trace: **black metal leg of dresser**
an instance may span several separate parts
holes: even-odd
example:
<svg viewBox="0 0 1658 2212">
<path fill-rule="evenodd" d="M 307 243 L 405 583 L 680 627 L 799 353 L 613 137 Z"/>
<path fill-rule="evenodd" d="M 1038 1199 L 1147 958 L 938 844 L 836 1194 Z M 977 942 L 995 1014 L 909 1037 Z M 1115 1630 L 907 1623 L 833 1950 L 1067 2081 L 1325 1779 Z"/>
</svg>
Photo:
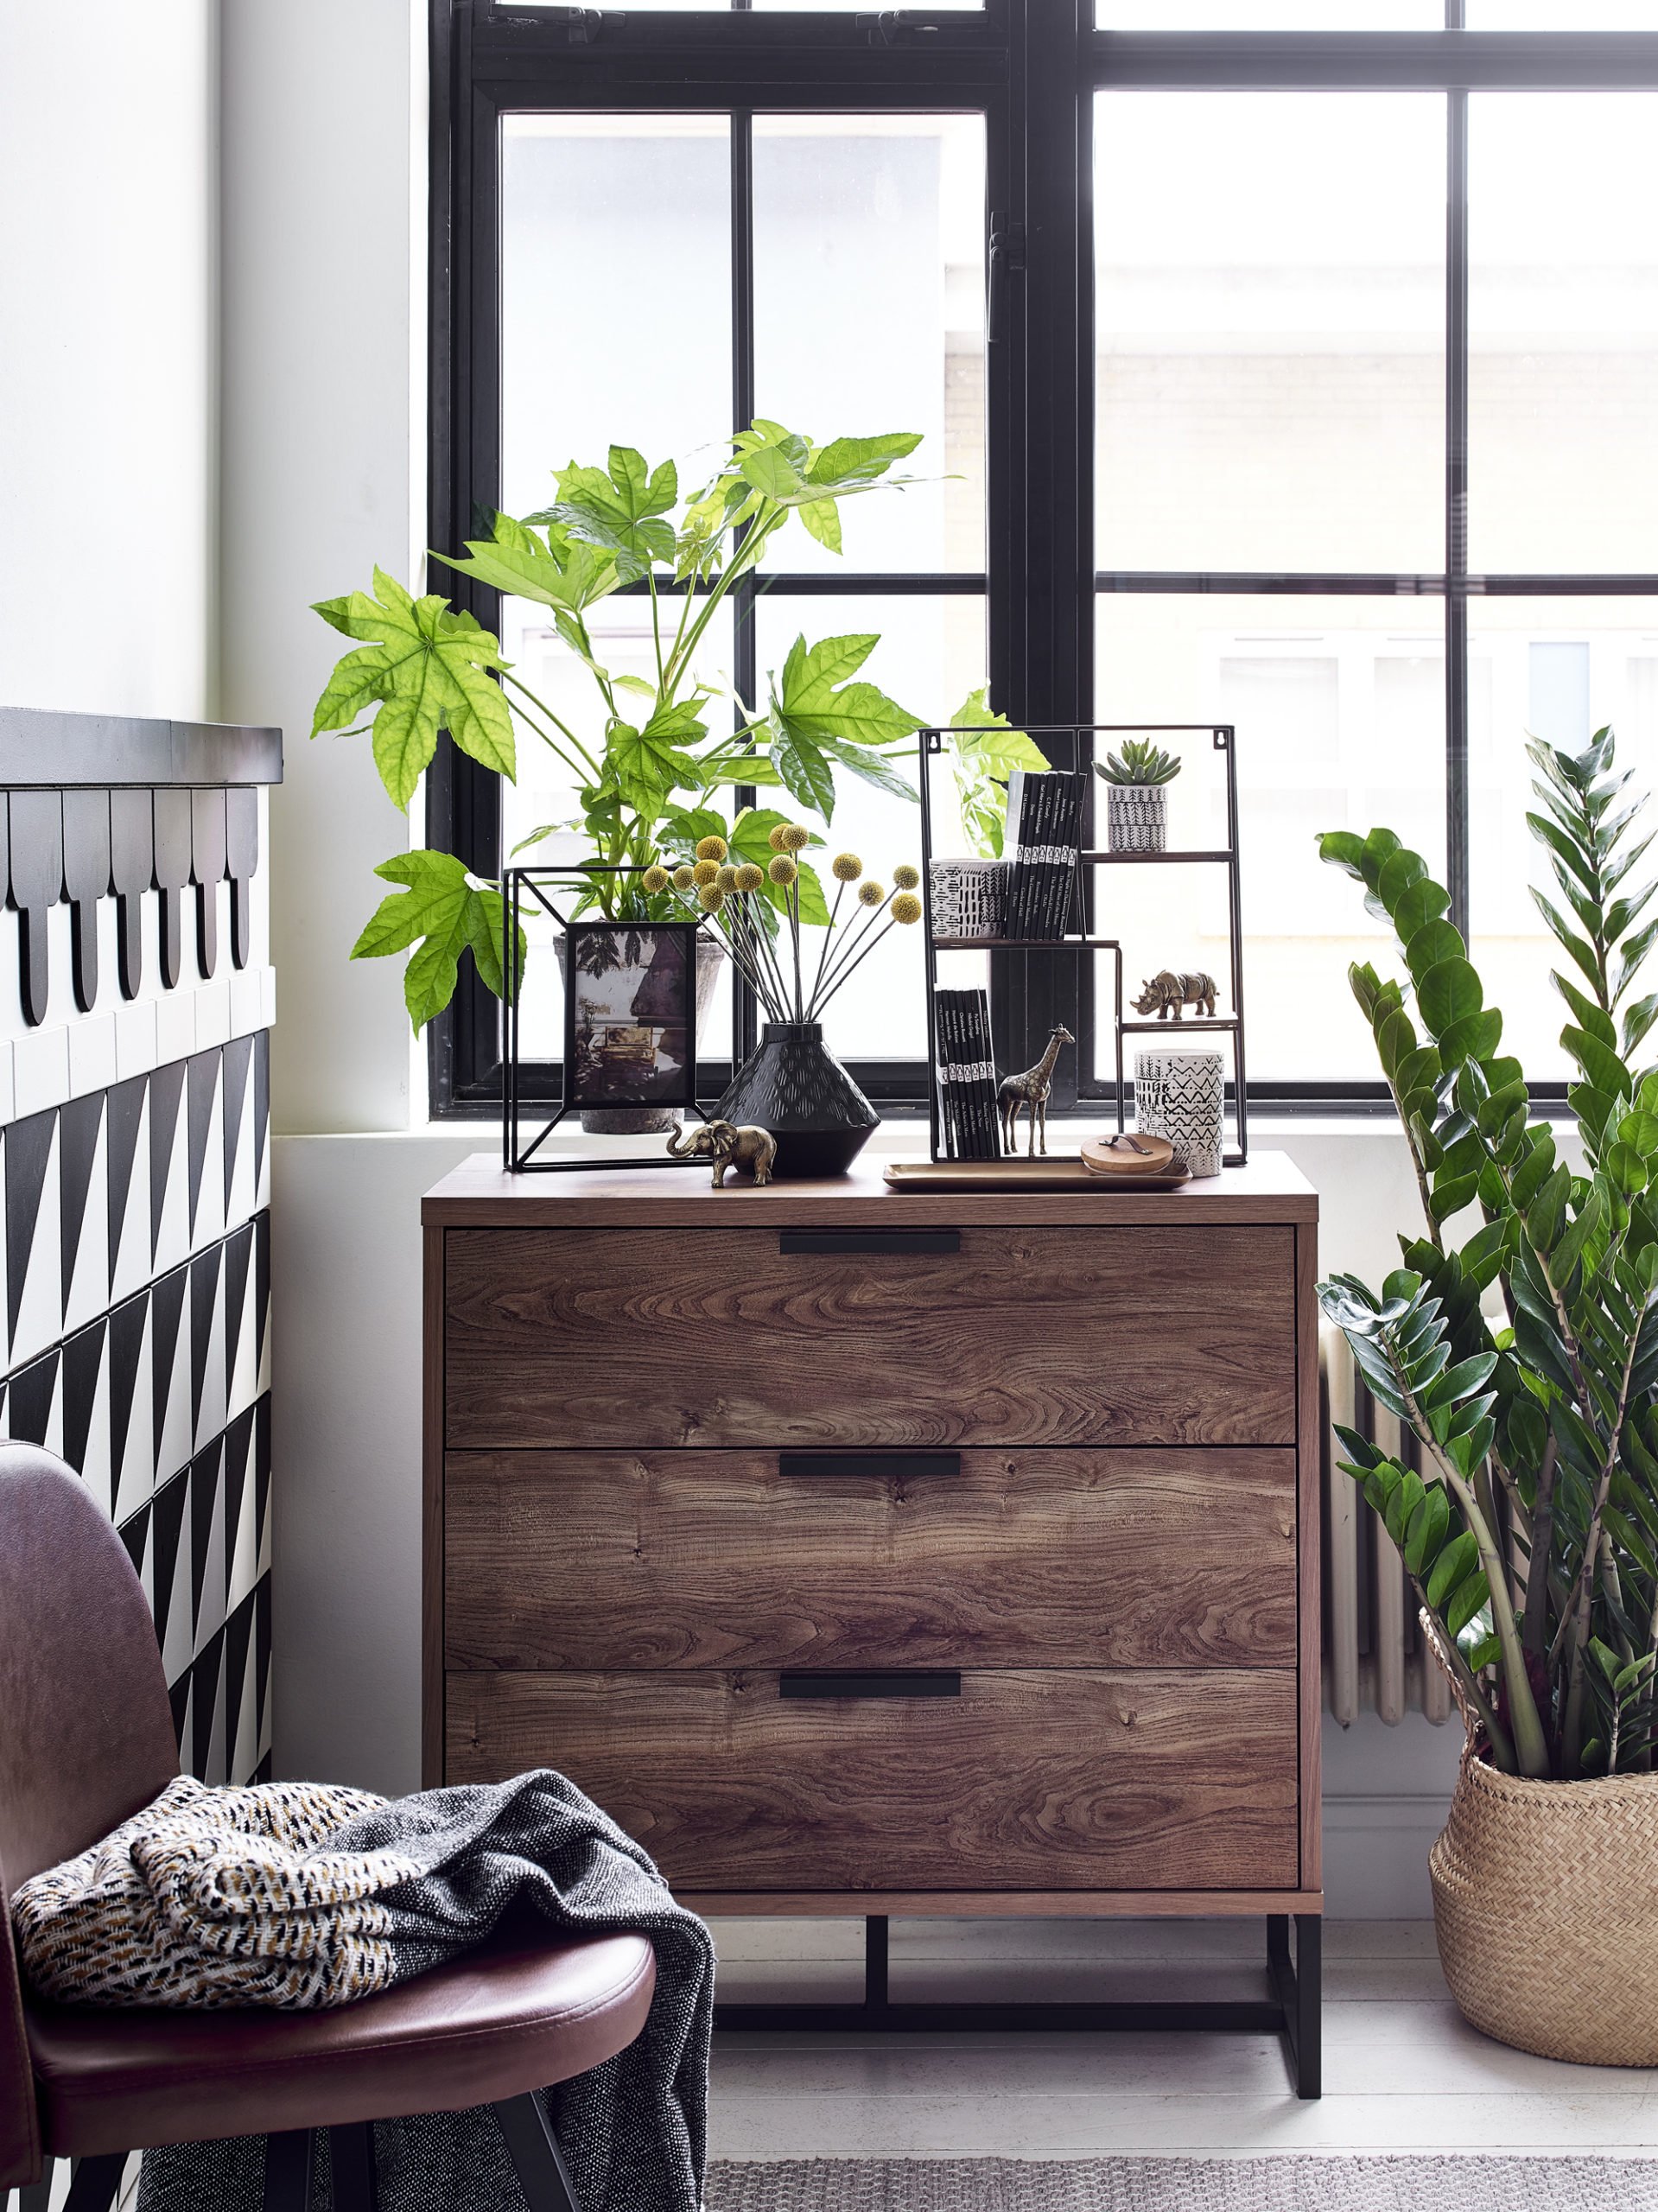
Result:
<svg viewBox="0 0 1658 2212">
<path fill-rule="evenodd" d="M 865 1978 L 864 2006 L 867 2013 L 884 2013 L 888 2006 L 889 1920 L 886 1916 L 871 1916 L 865 1918 Z"/>
<path fill-rule="evenodd" d="M 1321 1919 L 1314 1914 L 1295 1916 L 1295 1943 L 1292 1958 L 1289 1916 L 1267 1916 L 1267 1964 L 1273 1991 L 1280 2010 L 1281 2031 L 1298 2098 L 1310 2101 L 1321 2097 Z"/>
</svg>

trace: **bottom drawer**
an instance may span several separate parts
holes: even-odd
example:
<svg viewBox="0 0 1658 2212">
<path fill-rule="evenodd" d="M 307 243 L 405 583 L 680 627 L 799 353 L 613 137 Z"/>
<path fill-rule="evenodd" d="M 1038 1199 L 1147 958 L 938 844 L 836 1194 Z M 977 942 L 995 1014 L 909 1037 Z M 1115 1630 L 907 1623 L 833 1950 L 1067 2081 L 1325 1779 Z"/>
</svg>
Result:
<svg viewBox="0 0 1658 2212">
<path fill-rule="evenodd" d="M 962 1673 L 958 1695 L 785 1697 L 777 1672 L 530 1675 L 475 1672 L 447 1676 L 447 1779 L 455 1783 L 498 1778 L 542 1764 L 564 1771 L 646 1847 L 677 1887 L 726 1891 L 1283 1888 L 1298 1882 L 1296 1675 L 1289 1670 L 1145 1672 L 1028 1670 Z"/>
</svg>

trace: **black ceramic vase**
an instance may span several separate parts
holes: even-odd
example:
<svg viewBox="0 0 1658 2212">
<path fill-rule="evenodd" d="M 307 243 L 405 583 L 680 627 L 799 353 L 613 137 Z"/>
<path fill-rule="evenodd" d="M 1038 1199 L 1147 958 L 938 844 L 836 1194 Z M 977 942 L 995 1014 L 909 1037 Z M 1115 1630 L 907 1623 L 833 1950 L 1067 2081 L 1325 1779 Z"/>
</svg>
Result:
<svg viewBox="0 0 1658 2212">
<path fill-rule="evenodd" d="M 778 1149 L 772 1173 L 782 1179 L 844 1174 L 880 1119 L 852 1077 L 824 1045 L 821 1023 L 765 1022 L 758 1048 L 739 1071 L 715 1109 L 717 1116 L 740 1125 L 759 1125 L 775 1136 Z"/>
</svg>

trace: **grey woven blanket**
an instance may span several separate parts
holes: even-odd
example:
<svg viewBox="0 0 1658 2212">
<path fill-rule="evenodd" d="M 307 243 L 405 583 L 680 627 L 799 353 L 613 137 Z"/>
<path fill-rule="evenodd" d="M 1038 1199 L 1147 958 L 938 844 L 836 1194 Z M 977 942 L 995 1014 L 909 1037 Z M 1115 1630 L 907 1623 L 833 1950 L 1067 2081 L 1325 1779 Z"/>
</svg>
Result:
<svg viewBox="0 0 1658 2212">
<path fill-rule="evenodd" d="M 704 2164 L 708 2061 L 713 1999 L 713 1944 L 703 1923 L 676 1904 L 645 1853 L 566 1779 L 543 1770 L 500 1784 L 449 1787 L 391 1802 L 309 1783 L 212 1792 L 184 1778 L 103 1844 L 20 1890 L 15 1916 L 30 1976 L 52 1994 L 101 2003 L 335 2005 L 427 1970 L 481 1941 L 509 1911 L 532 1909 L 556 1928 L 587 1934 L 644 1932 L 655 1945 L 658 1980 L 645 2032 L 615 2060 L 545 2093 L 583 2212 L 698 2212 Z M 523 2212 L 523 2199 L 492 2113 L 484 2108 L 377 2125 L 379 2212 Z M 139 2212 L 259 2212 L 264 2139 L 239 2139 L 147 2153 Z M 330 2202 L 320 2154 L 316 2212 Z"/>
</svg>

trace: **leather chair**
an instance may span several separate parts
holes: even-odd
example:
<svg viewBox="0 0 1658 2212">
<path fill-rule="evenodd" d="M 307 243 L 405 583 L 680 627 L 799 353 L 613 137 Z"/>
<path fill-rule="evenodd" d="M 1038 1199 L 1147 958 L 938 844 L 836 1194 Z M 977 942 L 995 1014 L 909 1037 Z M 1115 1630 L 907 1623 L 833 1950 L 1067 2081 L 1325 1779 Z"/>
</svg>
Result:
<svg viewBox="0 0 1658 2212">
<path fill-rule="evenodd" d="M 492 2103 L 530 2212 L 580 2212 L 554 2135 L 530 2090 L 587 2071 L 627 2047 L 645 2026 L 655 1978 L 654 1952 L 645 1936 L 499 1941 L 352 2007 L 300 2013 L 255 2008 L 198 2012 L 61 2006 L 35 1999 L 22 1984 L 4 1888 L 78 1853 L 151 1800 L 180 1770 L 169 1702 L 147 1602 L 122 1541 L 76 1477 L 51 1455 L 27 1446 L 0 1445 L 0 2194 L 19 2186 L 25 2212 L 45 2212 L 52 2159 L 75 2159 L 69 2212 L 108 2212 L 130 2152 L 183 2141 L 264 2133 L 266 2212 L 305 2212 L 315 2129 L 327 2129 L 337 2212 L 372 2212 L 372 2120 Z"/>
</svg>

